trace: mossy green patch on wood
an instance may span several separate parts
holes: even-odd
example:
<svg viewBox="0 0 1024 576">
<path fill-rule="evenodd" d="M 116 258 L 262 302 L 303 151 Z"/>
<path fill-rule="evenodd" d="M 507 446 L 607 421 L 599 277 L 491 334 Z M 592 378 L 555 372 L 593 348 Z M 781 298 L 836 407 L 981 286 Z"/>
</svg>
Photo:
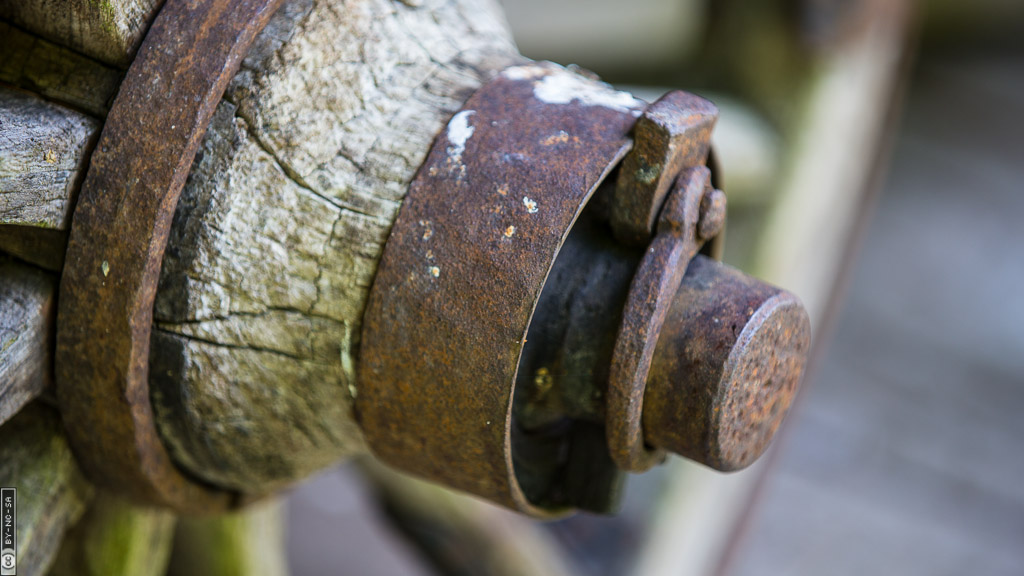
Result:
<svg viewBox="0 0 1024 576">
<path fill-rule="evenodd" d="M 94 6 L 100 18 L 103 30 L 112 36 L 117 33 L 117 12 L 110 0 L 90 0 L 90 4 Z"/>
</svg>

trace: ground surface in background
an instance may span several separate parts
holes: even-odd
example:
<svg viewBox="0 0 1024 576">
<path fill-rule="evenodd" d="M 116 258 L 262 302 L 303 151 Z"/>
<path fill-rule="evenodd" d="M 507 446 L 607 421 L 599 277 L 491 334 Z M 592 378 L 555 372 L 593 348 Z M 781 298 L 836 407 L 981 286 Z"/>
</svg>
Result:
<svg viewBox="0 0 1024 576">
<path fill-rule="evenodd" d="M 911 90 L 890 173 L 858 261 L 834 337 L 795 414 L 730 571 L 733 576 L 798 575 L 1019 575 L 1024 573 L 1024 58 L 965 57 L 922 63 Z"/>
</svg>

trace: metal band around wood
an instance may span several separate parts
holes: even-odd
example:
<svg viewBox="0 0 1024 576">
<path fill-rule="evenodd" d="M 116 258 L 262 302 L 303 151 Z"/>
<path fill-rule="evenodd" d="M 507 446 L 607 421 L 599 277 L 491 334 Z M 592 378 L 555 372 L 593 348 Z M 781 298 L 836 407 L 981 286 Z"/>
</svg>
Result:
<svg viewBox="0 0 1024 576">
<path fill-rule="evenodd" d="M 386 245 L 364 316 L 356 413 L 371 449 L 381 459 L 403 470 L 538 516 L 558 512 L 539 508 L 524 495 L 514 466 L 512 404 L 518 366 L 534 311 L 551 267 L 575 220 L 599 184 L 632 146 L 629 134 L 645 103 L 593 80 L 552 65 L 538 64 L 509 68 L 474 94 L 439 136 L 413 182 Z"/>
<path fill-rule="evenodd" d="M 214 111 L 253 40 L 279 6 L 282 0 L 168 0 L 152 25 L 118 92 L 92 158 L 75 210 L 60 289 L 55 367 L 58 402 L 75 455 L 87 475 L 95 482 L 141 502 L 174 508 L 182 512 L 209 512 L 229 508 L 239 495 L 212 487 L 185 475 L 174 463 L 160 440 L 153 418 L 149 392 L 149 350 L 154 301 L 160 269 L 174 211 L 197 150 Z"/>
</svg>

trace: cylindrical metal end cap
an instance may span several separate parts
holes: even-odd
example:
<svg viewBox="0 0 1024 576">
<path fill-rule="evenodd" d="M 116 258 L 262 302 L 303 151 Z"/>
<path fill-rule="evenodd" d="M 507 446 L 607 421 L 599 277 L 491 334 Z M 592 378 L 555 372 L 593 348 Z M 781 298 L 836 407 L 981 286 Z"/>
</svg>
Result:
<svg viewBox="0 0 1024 576">
<path fill-rule="evenodd" d="M 644 396 L 643 425 L 645 442 L 722 471 L 734 471 L 750 465 L 765 451 L 793 401 L 804 371 L 810 345 L 810 320 L 798 297 L 702 256 L 692 261 L 660 334 Z"/>
</svg>

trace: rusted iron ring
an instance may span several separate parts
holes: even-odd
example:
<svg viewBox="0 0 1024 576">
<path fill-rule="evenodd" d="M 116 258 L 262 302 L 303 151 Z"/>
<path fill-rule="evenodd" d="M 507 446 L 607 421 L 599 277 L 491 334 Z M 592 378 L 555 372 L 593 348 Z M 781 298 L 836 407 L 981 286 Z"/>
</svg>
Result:
<svg viewBox="0 0 1024 576">
<path fill-rule="evenodd" d="M 596 187 L 631 148 L 629 133 L 644 104 L 627 94 L 552 64 L 535 64 L 510 68 L 475 93 L 439 136 L 409 190 L 384 251 L 364 317 L 356 413 L 370 447 L 379 458 L 402 469 L 534 515 L 550 515 L 523 495 L 512 453 L 512 401 L 518 367 L 530 323 L 546 279 L 569 230 Z"/>
<path fill-rule="evenodd" d="M 148 382 L 150 335 L 157 282 L 175 208 L 198 147 L 216 107 L 257 33 L 262 30 L 283 0 L 168 0 L 154 21 L 121 86 L 106 121 L 76 205 L 60 289 L 55 370 L 58 402 L 72 447 L 81 466 L 94 482 L 145 503 L 170 507 L 182 512 L 209 512 L 229 508 L 239 497 L 186 476 L 173 462 L 162 443 L 153 419 Z"/>
</svg>

